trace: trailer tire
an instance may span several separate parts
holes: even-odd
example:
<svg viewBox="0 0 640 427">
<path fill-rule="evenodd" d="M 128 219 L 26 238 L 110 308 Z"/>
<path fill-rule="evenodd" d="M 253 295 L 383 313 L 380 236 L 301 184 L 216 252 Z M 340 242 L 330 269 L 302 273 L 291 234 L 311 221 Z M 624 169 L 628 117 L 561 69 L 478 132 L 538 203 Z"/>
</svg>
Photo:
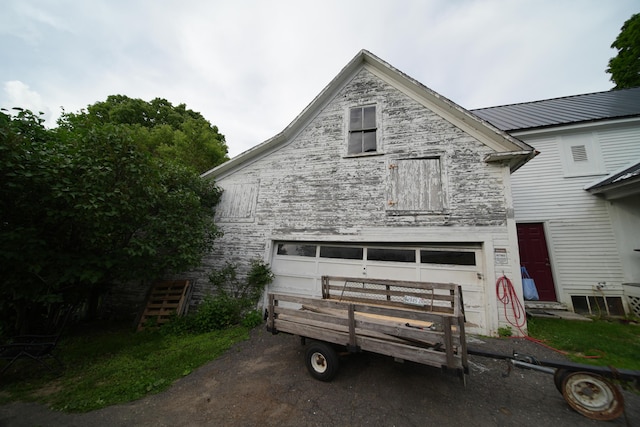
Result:
<svg viewBox="0 0 640 427">
<path fill-rule="evenodd" d="M 305 360 L 308 371 L 316 379 L 327 382 L 332 380 L 337 373 L 339 365 L 339 358 L 337 352 L 330 344 L 323 342 L 313 342 L 308 347 L 305 354 Z"/>
<path fill-rule="evenodd" d="M 604 421 L 618 418 L 624 411 L 624 399 L 618 387 L 603 377 L 599 375 L 587 372 L 570 372 L 564 379 L 562 387 L 562 393 L 565 400 L 572 408 L 584 416 L 591 419 Z"/>
<path fill-rule="evenodd" d="M 563 392 L 563 385 L 565 378 L 572 372 L 565 369 L 557 368 L 554 374 L 554 383 L 559 393 L 562 394 Z"/>
</svg>

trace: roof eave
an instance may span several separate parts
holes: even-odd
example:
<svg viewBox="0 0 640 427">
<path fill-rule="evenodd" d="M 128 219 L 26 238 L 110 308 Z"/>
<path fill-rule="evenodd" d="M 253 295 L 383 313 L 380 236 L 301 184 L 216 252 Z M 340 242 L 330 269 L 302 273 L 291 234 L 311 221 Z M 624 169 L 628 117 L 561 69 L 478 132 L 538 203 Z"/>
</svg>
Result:
<svg viewBox="0 0 640 427">
<path fill-rule="evenodd" d="M 484 161 L 488 163 L 508 163 L 511 173 L 515 172 L 517 170 L 529 161 L 539 154 L 539 152 L 534 150 L 530 151 L 528 150 L 519 151 L 498 153 L 493 153 L 485 156 Z"/>
</svg>

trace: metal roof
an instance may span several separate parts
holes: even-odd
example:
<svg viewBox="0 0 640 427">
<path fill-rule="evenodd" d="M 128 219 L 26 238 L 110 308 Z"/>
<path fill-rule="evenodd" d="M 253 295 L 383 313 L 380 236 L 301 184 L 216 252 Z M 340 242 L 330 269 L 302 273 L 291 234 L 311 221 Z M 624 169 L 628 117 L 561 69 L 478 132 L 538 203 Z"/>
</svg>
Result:
<svg viewBox="0 0 640 427">
<path fill-rule="evenodd" d="M 633 117 L 640 117 L 640 86 L 636 88 L 617 90 L 557 98 L 517 104 L 476 109 L 470 111 L 475 115 L 489 122 L 503 131 L 511 131 L 540 128 L 586 122 Z"/>
<path fill-rule="evenodd" d="M 627 167 L 620 171 L 615 172 L 609 175 L 603 179 L 593 184 L 586 188 L 588 190 L 594 190 L 607 187 L 616 184 L 620 184 L 628 182 L 632 180 L 640 178 L 640 162 L 636 162 Z"/>
</svg>

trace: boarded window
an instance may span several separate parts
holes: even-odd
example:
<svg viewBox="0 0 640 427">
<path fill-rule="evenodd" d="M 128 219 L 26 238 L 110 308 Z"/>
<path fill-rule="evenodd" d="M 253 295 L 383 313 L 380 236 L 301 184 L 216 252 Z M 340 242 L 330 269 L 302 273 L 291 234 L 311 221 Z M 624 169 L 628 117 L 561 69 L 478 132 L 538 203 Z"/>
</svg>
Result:
<svg viewBox="0 0 640 427">
<path fill-rule="evenodd" d="M 254 220 L 258 191 L 258 182 L 253 183 L 229 184 L 223 186 L 223 193 L 220 202 L 216 208 L 216 216 L 218 221 L 223 222 L 251 222 Z"/>
<path fill-rule="evenodd" d="M 356 154 L 377 152 L 376 119 L 376 106 L 361 107 L 353 108 L 350 111 L 348 149 L 348 154 L 352 155 Z"/>
<path fill-rule="evenodd" d="M 389 165 L 390 176 L 388 194 L 388 211 L 428 212 L 439 212 L 444 210 L 444 198 L 440 157 L 429 158 L 398 160 L 391 161 Z"/>
</svg>

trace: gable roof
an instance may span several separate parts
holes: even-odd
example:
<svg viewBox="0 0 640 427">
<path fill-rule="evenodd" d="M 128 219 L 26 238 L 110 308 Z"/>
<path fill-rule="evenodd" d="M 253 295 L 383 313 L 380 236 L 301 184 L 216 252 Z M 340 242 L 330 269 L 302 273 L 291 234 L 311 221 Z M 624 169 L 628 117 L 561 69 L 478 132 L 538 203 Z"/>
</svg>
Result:
<svg viewBox="0 0 640 427">
<path fill-rule="evenodd" d="M 495 153 L 488 156 L 484 160 L 488 162 L 508 162 L 513 172 L 537 154 L 532 147 L 477 117 L 458 105 L 428 88 L 390 65 L 366 50 L 361 50 L 302 112 L 280 133 L 268 140 L 246 151 L 226 162 L 202 174 L 202 177 L 219 177 L 227 175 L 240 168 L 277 149 L 298 134 L 334 97 L 339 90 L 345 85 L 363 68 L 397 88 L 432 111 L 495 150 Z"/>
<path fill-rule="evenodd" d="M 505 131 L 528 130 L 570 124 L 636 117 L 640 117 L 640 87 L 636 88 L 617 90 L 557 98 L 524 103 L 470 110 L 476 115 Z"/>
</svg>

